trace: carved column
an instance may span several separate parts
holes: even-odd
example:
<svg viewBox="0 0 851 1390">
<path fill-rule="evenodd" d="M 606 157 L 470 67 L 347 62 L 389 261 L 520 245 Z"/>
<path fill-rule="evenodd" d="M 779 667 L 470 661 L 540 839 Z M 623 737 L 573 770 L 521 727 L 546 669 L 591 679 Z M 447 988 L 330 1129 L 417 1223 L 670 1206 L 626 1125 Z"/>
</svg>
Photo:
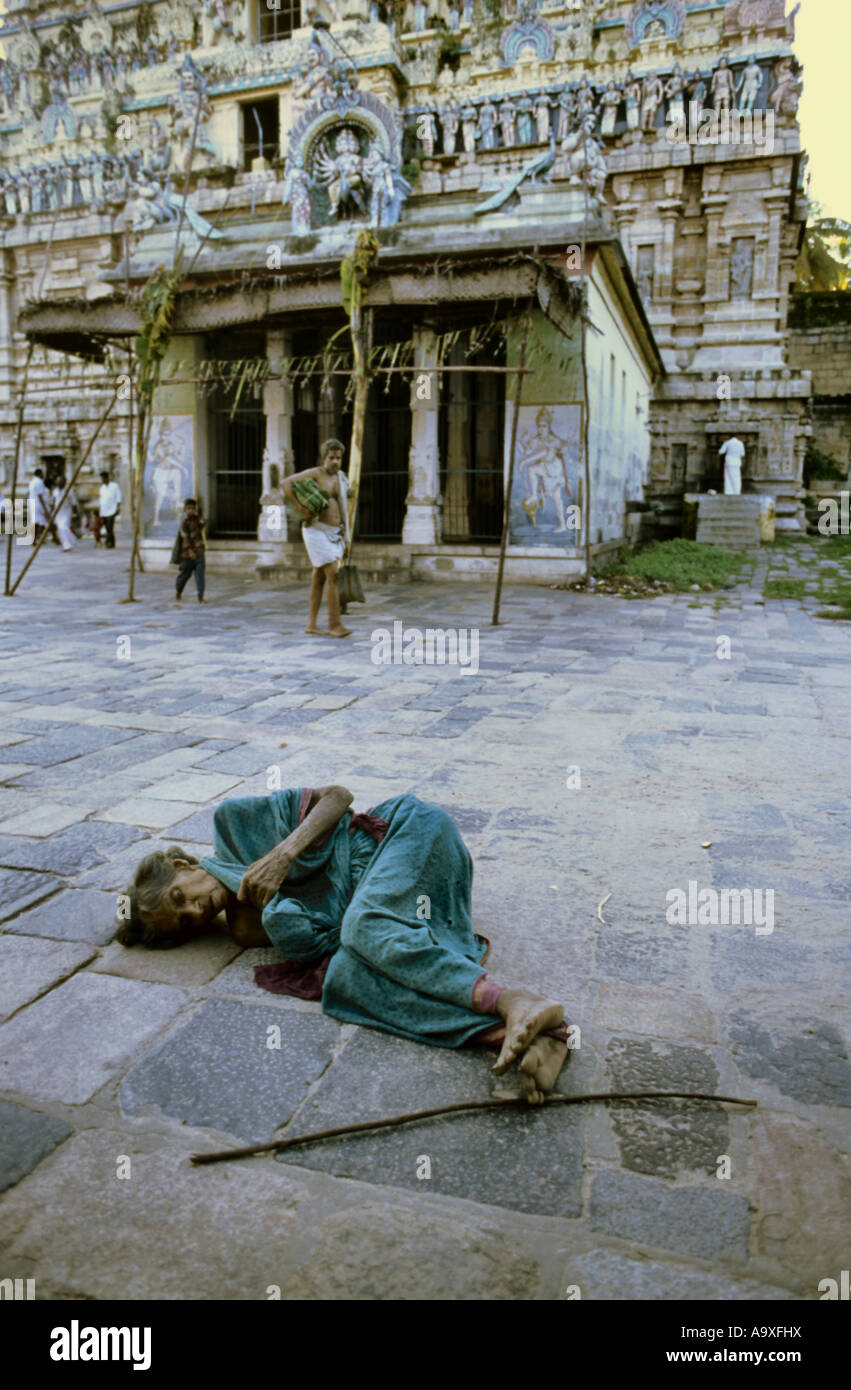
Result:
<svg viewBox="0 0 851 1390">
<path fill-rule="evenodd" d="M 728 196 L 721 194 L 712 194 L 703 198 L 703 208 L 706 221 L 706 268 L 704 298 L 705 304 L 729 300 L 729 259 L 730 237 L 722 233 L 722 222 L 727 208 Z"/>
<path fill-rule="evenodd" d="M 439 484 L 438 435 L 438 381 L 435 372 L 426 370 L 437 366 L 436 334 L 432 324 L 421 324 L 413 330 L 414 354 L 414 375 L 411 387 L 411 442 L 409 456 L 409 485 L 402 535 L 403 544 L 435 545 L 439 540 L 438 512 Z"/>
<path fill-rule="evenodd" d="M 292 384 L 282 371 L 282 360 L 291 354 L 290 336 L 278 331 L 266 333 L 266 353 L 271 369 L 263 388 L 263 407 L 266 418 L 266 442 L 263 455 L 263 467 L 260 521 L 258 527 L 258 540 L 283 542 L 288 539 L 287 516 L 281 484 L 282 478 L 293 471 L 292 428 L 294 406 Z"/>
</svg>

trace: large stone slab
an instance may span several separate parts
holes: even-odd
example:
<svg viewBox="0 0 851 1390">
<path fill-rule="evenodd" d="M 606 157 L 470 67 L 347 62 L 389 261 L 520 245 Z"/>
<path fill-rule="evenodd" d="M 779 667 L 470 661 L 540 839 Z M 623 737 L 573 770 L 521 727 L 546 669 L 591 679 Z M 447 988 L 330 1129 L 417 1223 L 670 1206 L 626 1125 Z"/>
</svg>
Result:
<svg viewBox="0 0 851 1390">
<path fill-rule="evenodd" d="M 68 723 L 49 733 L 30 739 L 26 746 L 27 751 L 26 762 L 41 766 L 64 762 L 95 750 L 100 752 L 133 737 L 135 731 Z"/>
<path fill-rule="evenodd" d="M 448 1299 L 455 1301 L 480 1300 L 534 1300 L 540 1287 L 540 1269 L 528 1245 L 508 1240 L 502 1232 L 490 1230 L 475 1218 L 459 1213 L 453 1216 L 375 1203 L 334 1214 L 321 1223 L 317 1249 L 282 1291 L 282 1299 L 334 1301 Z"/>
<path fill-rule="evenodd" d="M 658 1181 L 628 1173 L 605 1171 L 594 1178 L 589 1225 L 644 1247 L 665 1249 L 706 1259 L 737 1258 L 743 1261 L 748 1254 L 749 1204 L 745 1197 L 696 1187 L 670 1187 Z"/>
<path fill-rule="evenodd" d="M 0 1022 L 65 978 L 96 953 L 91 947 L 72 943 L 9 935 L 0 936 Z"/>
<path fill-rule="evenodd" d="M 286 1283 L 296 1264 L 287 1250 L 296 1232 L 295 1216 L 305 1195 L 293 1176 L 263 1158 L 195 1169 L 187 1162 L 188 1152 L 205 1144 L 89 1130 L 77 1135 L 57 1156 L 49 1172 L 39 1171 L 0 1202 L 0 1245 L 9 1259 L 32 1260 L 43 1291 L 58 1290 L 61 1297 L 106 1300 L 222 1300 L 267 1299 L 269 1285 Z M 119 1155 L 131 1157 L 130 1177 L 120 1181 L 116 1175 Z"/>
<path fill-rule="evenodd" d="M 6 924 L 6 930 L 23 935 L 68 940 L 88 941 L 102 946 L 114 937 L 117 902 L 117 895 L 93 889 L 68 889 L 49 898 Z"/>
<path fill-rule="evenodd" d="M 851 1156 L 840 1151 L 824 1133 L 792 1116 L 760 1110 L 754 1117 L 752 1127 L 751 1159 L 754 1176 L 754 1190 L 758 1195 L 758 1212 L 755 1222 L 758 1252 L 781 1263 L 806 1297 L 817 1297 L 818 1284 L 824 1277 L 839 1280 L 841 1269 L 847 1269 L 851 1235 Z"/>
<path fill-rule="evenodd" d="M 73 1132 L 72 1127 L 60 1118 L 31 1111 L 26 1107 L 0 1099 L 0 1192 L 7 1190 L 28 1173 Z"/>
<path fill-rule="evenodd" d="M 681 1040 L 686 1038 L 708 1043 L 717 1043 L 717 1030 L 714 1015 L 699 996 L 677 990 L 662 990 L 646 984 L 639 990 L 618 981 L 604 980 L 601 984 L 594 1015 L 597 1023 L 611 1032 L 642 1034 L 655 1037 Z"/>
<path fill-rule="evenodd" d="M 72 876 L 112 858 L 120 851 L 143 837 L 143 831 L 119 825 L 109 825 L 99 821 L 83 821 L 43 839 L 30 839 L 7 835 L 0 836 L 0 865 L 46 870 L 61 875 Z"/>
<path fill-rule="evenodd" d="M 0 869 L 0 922 L 7 922 L 28 907 L 41 901 L 61 887 L 61 881 L 52 874 L 32 872 L 24 872 Z"/>
<path fill-rule="evenodd" d="M 768 1082 L 783 1093 L 807 1105 L 851 1106 L 851 1068 L 843 1039 L 834 1025 L 819 1019 L 783 1016 L 782 1023 L 768 1027 L 744 1010 L 732 1015 L 729 1033 L 732 1054 L 739 1068 L 750 1077 Z"/>
<path fill-rule="evenodd" d="M 153 1106 L 183 1123 L 220 1129 L 248 1143 L 267 1139 L 290 1118 L 310 1087 L 330 1062 L 340 1035 L 339 1025 L 324 1016 L 231 1000 L 208 1000 L 177 1033 L 130 1072 L 121 1088 L 121 1104 L 126 1114 L 138 1114 Z"/>
<path fill-rule="evenodd" d="M 158 799 L 139 796 L 124 800 L 106 810 L 99 812 L 99 819 L 104 821 L 161 830 L 186 817 L 195 809 L 192 803 Z"/>
<path fill-rule="evenodd" d="M 184 770 L 163 779 L 146 788 L 145 796 L 174 803 L 203 803 L 220 797 L 240 782 L 240 776 L 236 774 L 214 773 Z"/>
<path fill-rule="evenodd" d="M 188 1000 L 181 990 L 85 972 L 72 978 L 0 1026 L 0 1090 L 68 1104 L 81 1104 L 88 1100 L 128 1062 L 138 1050 L 170 1022 Z"/>
<path fill-rule="evenodd" d="M 795 1297 L 786 1289 L 718 1272 L 697 1269 L 650 1260 L 639 1260 L 612 1250 L 600 1248 L 569 1257 L 566 1264 L 563 1283 L 578 1286 L 583 1300 L 624 1301 L 749 1301 L 788 1300 Z"/>
<path fill-rule="evenodd" d="M 240 949 L 229 936 L 222 935 L 217 937 L 203 937 L 172 950 L 150 950 L 142 947 L 128 948 L 116 942 L 110 944 L 91 968 L 96 972 L 134 979 L 157 982 L 190 988 L 200 986 L 212 980 L 240 953 Z"/>
<path fill-rule="evenodd" d="M 506 1109 L 444 1117 L 375 1134 L 356 1135 L 282 1153 L 280 1161 L 416 1191 L 426 1190 L 528 1212 L 571 1217 L 580 1214 L 582 1108 L 560 1107 L 547 1110 L 513 1106 Z M 468 1100 L 492 1098 L 495 1080 L 490 1071 L 495 1054 L 489 1049 L 443 1049 L 424 1046 L 364 1028 L 348 1044 L 301 1111 L 289 1135 Z M 430 1178 L 418 1177 L 419 1159 L 429 1159 Z M 568 1065 L 558 1083 L 567 1089 Z"/>
<path fill-rule="evenodd" d="M 14 814 L 0 821 L 0 833 L 36 837 L 48 837 L 81 821 L 96 809 L 95 805 L 90 801 L 83 805 L 44 805 Z"/>
</svg>

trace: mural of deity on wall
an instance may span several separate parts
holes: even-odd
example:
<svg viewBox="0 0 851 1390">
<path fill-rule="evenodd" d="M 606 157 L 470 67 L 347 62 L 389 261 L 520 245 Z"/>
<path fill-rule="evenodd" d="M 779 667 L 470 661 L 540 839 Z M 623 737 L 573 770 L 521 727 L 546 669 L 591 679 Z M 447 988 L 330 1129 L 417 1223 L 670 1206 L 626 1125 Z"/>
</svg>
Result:
<svg viewBox="0 0 851 1390">
<path fill-rule="evenodd" d="M 547 545 L 571 549 L 580 543 L 575 510 L 578 488 L 582 409 L 579 404 L 520 406 L 514 479 L 510 508 L 510 540 L 513 545 Z"/>
<path fill-rule="evenodd" d="M 145 464 L 145 477 L 143 499 L 143 525 L 147 537 L 173 537 L 176 531 L 184 497 L 195 494 L 194 475 L 194 428 L 192 415 L 154 416 Z"/>
</svg>

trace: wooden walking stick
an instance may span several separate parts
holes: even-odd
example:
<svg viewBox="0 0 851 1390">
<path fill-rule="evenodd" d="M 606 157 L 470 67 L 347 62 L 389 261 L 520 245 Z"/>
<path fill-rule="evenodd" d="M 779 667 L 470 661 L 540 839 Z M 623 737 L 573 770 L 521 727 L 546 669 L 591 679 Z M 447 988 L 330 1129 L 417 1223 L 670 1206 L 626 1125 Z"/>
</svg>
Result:
<svg viewBox="0 0 851 1390">
<path fill-rule="evenodd" d="M 492 619 L 492 624 L 498 626 L 505 557 L 509 531 L 511 502 L 515 464 L 517 433 L 527 346 L 530 324 L 532 303 L 531 298 L 527 304 L 521 341 L 516 384 L 513 403 L 508 472 L 496 586 Z"/>
</svg>

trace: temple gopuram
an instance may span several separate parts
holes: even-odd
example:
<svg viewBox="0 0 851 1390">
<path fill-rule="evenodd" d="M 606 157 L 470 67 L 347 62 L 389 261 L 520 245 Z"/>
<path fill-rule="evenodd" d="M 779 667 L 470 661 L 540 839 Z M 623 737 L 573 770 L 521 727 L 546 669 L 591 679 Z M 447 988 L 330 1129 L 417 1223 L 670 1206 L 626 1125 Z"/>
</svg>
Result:
<svg viewBox="0 0 851 1390">
<path fill-rule="evenodd" d="M 74 471 L 88 449 L 76 490 L 93 499 L 101 468 L 130 488 L 135 392 L 127 386 L 90 444 L 117 381 L 130 382 L 147 289 L 164 270 L 180 281 L 145 460 L 142 520 L 145 565 L 166 565 L 183 496 L 200 495 L 209 519 L 210 561 L 279 576 L 305 564 L 299 535 L 282 507 L 281 477 L 312 464 L 324 438 L 350 439 L 352 427 L 351 269 L 357 246 L 372 247 L 357 279 L 370 377 L 357 522 L 363 567 L 388 577 L 490 574 L 495 567 L 514 441 L 507 575 L 532 581 L 582 573 L 585 555 L 641 538 L 680 534 L 684 494 L 723 488 L 719 445 L 734 433 L 745 443 L 744 490 L 774 496 L 779 530 L 803 527 L 802 464 L 811 428 L 812 374 L 789 366 L 788 300 L 807 212 L 797 110 L 803 75 L 794 55 L 794 14 L 784 0 L 432 0 L 387 4 L 366 0 L 153 0 L 116 4 L 11 2 L 0 31 L 0 164 L 3 272 L 0 282 L 0 487 L 10 488 L 19 408 L 23 399 L 18 495 L 37 466 Z"/>
</svg>

